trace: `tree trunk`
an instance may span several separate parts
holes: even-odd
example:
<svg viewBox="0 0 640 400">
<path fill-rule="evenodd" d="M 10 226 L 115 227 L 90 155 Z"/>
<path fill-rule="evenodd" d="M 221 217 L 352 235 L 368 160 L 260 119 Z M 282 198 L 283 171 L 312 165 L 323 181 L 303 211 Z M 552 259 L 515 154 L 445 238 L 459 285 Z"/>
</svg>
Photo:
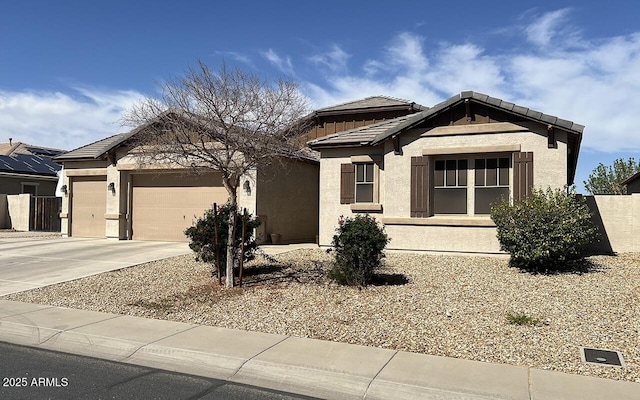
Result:
<svg viewBox="0 0 640 400">
<path fill-rule="evenodd" d="M 229 185 L 228 191 L 229 193 L 229 201 L 231 206 L 229 214 L 228 226 L 229 226 L 227 242 L 226 276 L 225 285 L 228 289 L 234 287 L 234 280 L 233 269 L 235 261 L 235 249 L 234 244 L 235 240 L 237 209 L 237 196 L 236 192 L 237 186 Z"/>
</svg>

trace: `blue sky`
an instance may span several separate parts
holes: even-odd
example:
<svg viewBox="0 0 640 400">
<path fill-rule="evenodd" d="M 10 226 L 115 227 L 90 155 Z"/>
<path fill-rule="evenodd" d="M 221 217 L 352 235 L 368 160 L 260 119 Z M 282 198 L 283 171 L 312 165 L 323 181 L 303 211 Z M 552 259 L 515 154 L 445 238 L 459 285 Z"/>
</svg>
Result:
<svg viewBox="0 0 640 400">
<path fill-rule="evenodd" d="M 578 190 L 598 161 L 609 165 L 615 158 L 640 157 L 640 133 L 636 116 L 640 110 L 640 2 L 619 0 L 570 2 L 554 1 L 472 1 L 440 2 L 418 1 L 249 1 L 240 2 L 206 1 L 29 1 L 0 0 L 0 142 L 13 141 L 71 149 L 128 129 L 120 125 L 121 114 L 143 96 L 156 94 L 158 82 L 178 76 L 200 58 L 215 69 L 223 62 L 271 78 L 285 77 L 299 82 L 314 108 L 379 94 L 408 99 L 429 106 L 464 90 L 478 91 L 586 125 L 576 179 Z"/>
</svg>

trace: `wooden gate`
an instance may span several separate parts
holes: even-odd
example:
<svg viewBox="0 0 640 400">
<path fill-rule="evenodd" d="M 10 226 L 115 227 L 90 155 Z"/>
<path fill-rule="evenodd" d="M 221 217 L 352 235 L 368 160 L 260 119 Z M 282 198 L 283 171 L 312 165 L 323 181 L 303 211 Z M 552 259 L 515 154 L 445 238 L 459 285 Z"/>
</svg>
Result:
<svg viewBox="0 0 640 400">
<path fill-rule="evenodd" d="M 30 213 L 30 231 L 60 232 L 61 228 L 61 224 L 60 215 L 62 199 L 58 197 L 50 196 L 31 196 Z"/>
</svg>

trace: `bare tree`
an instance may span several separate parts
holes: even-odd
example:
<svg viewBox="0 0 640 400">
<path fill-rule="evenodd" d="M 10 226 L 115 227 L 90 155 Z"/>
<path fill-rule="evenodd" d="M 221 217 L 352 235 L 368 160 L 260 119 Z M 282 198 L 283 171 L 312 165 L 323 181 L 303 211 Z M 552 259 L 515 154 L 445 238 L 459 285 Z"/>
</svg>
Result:
<svg viewBox="0 0 640 400">
<path fill-rule="evenodd" d="M 237 249 L 233 248 L 237 210 L 237 192 L 242 176 L 252 170 L 283 157 L 301 157 L 301 150 L 290 143 L 305 130 L 308 119 L 303 118 L 308 112 L 308 103 L 295 82 L 283 80 L 270 82 L 238 69 L 229 69 L 223 64 L 219 70 L 214 72 L 203 61 L 198 61 L 197 67 L 188 69 L 183 77 L 161 84 L 161 96 L 157 98 L 149 97 L 135 105 L 124 118 L 126 124 L 139 127 L 132 140 L 136 147 L 134 151 L 140 163 L 161 163 L 187 169 L 195 173 L 212 170 L 220 173 L 232 207 L 228 222 L 229 226 L 225 286 L 230 287 L 234 286 L 233 269 Z"/>
</svg>

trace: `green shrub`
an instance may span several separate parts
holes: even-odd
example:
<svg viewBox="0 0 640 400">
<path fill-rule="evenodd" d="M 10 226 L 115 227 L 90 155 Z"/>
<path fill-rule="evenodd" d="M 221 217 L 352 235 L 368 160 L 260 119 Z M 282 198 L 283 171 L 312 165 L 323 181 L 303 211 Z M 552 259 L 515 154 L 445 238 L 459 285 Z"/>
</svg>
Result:
<svg viewBox="0 0 640 400">
<path fill-rule="evenodd" d="M 231 205 L 227 203 L 218 207 L 216 219 L 218 232 L 218 256 L 220 265 L 216 265 L 216 254 L 214 214 L 213 208 L 206 211 L 203 217 L 198 218 L 194 226 L 187 228 L 184 233 L 190 240 L 189 246 L 196 254 L 196 260 L 200 260 L 204 262 L 209 262 L 213 264 L 212 276 L 216 276 L 216 270 L 225 271 L 227 256 L 227 247 L 229 227 L 228 221 Z M 255 240 L 254 230 L 260 225 L 260 221 L 247 214 L 247 220 L 245 238 L 245 261 L 251 261 L 255 256 L 255 251 L 257 247 Z M 238 214 L 236 220 L 235 248 L 239 251 L 242 240 L 242 215 Z"/>
<path fill-rule="evenodd" d="M 575 189 L 566 190 L 534 189 L 532 195 L 527 199 L 510 204 L 507 199 L 491 207 L 491 216 L 497 227 L 497 235 L 501 249 L 510 253 L 512 265 L 524 269 L 540 272 L 558 271 L 572 268 L 570 261 L 582 258 L 588 246 L 597 239 L 598 232 L 591 220 L 591 213 L 583 198 L 575 194 Z"/>
<path fill-rule="evenodd" d="M 367 215 L 357 215 L 353 218 L 340 218 L 336 233 L 333 238 L 334 258 L 333 266 L 329 273 L 329 277 L 342 285 L 365 286 L 371 282 L 375 269 L 381 266 L 382 258 L 384 257 L 383 250 L 388 243 L 389 239 L 382 228 L 377 224 L 376 219 Z"/>
<path fill-rule="evenodd" d="M 541 322 L 540 318 L 536 318 L 528 315 L 522 312 L 523 313 L 508 313 L 506 317 L 508 322 L 511 324 L 520 325 L 537 325 Z"/>
</svg>

